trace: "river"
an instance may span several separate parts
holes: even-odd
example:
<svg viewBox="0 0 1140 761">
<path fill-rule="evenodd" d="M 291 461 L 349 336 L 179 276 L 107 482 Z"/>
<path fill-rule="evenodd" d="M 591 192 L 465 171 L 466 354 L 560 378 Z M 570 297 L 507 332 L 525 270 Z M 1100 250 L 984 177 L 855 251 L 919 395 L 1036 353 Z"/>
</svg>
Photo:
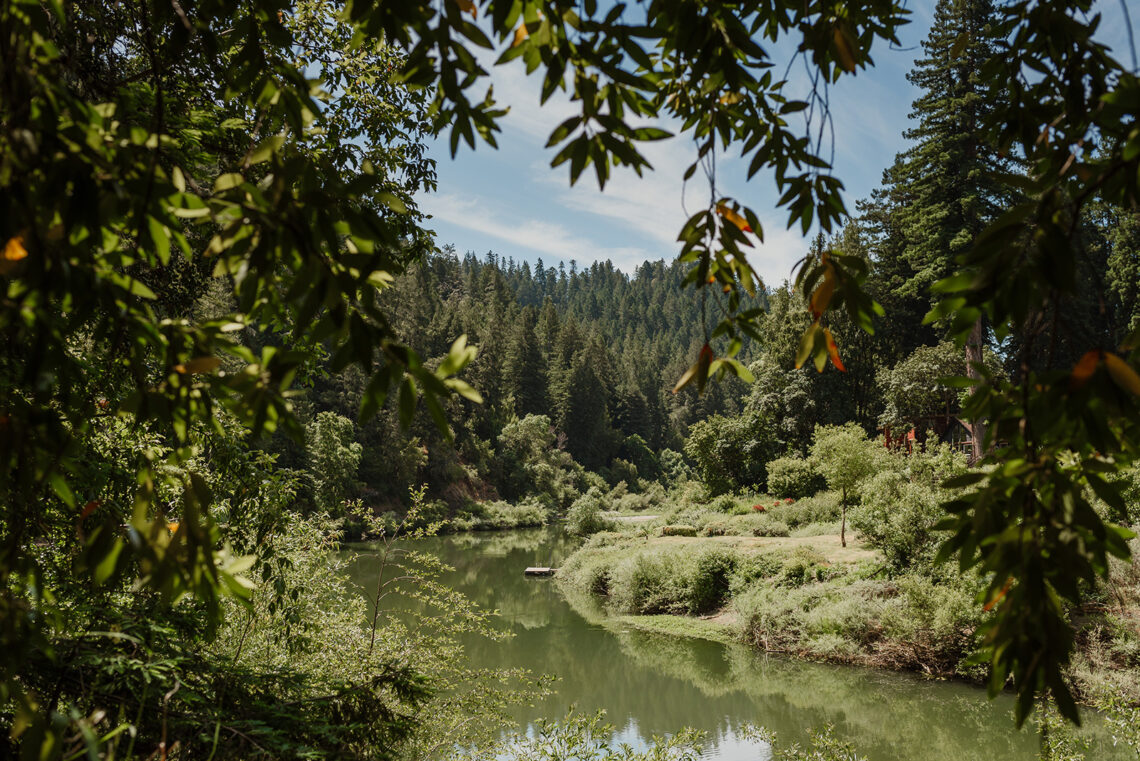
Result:
<svg viewBox="0 0 1140 761">
<path fill-rule="evenodd" d="M 619 728 L 615 740 L 641 747 L 646 738 L 689 726 L 708 733 L 704 758 L 726 761 L 763 761 L 771 756 L 767 746 L 738 738 L 738 729 L 747 722 L 774 731 L 780 743 L 805 742 L 808 729 L 833 724 L 837 735 L 853 743 L 859 754 L 875 761 L 975 761 L 1034 759 L 1039 742 L 1034 734 L 1012 728 L 1012 701 L 1007 695 L 990 702 L 982 689 L 968 685 L 876 670 L 802 662 L 758 654 L 742 646 L 629 631 L 615 625 L 592 600 L 566 601 L 551 578 L 529 578 L 522 575 L 525 566 L 558 566 L 576 545 L 553 529 L 455 535 L 419 540 L 418 549 L 438 554 L 454 570 L 441 579 L 483 607 L 501 611 L 497 624 L 515 635 L 502 643 L 474 637 L 464 642 L 473 665 L 491 668 L 524 668 L 558 677 L 554 694 L 531 707 L 519 706 L 513 713 L 523 729 L 537 718 L 561 718 L 572 704 L 585 713 L 604 708 L 607 721 Z M 351 548 L 350 579 L 364 590 L 375 587 L 377 564 L 374 546 L 358 545 Z M 1108 741 L 1097 738 L 1095 758 L 1112 758 Z"/>
</svg>

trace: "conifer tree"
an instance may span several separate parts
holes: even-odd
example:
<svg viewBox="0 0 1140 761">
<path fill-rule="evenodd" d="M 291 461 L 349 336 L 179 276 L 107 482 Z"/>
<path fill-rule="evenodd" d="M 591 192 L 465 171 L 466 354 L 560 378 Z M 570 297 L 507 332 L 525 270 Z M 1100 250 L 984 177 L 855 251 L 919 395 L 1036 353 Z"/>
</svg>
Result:
<svg viewBox="0 0 1140 761">
<path fill-rule="evenodd" d="M 995 12 L 991 0 L 939 0 L 929 36 L 922 44 L 925 56 L 917 61 L 906 79 L 923 90 L 909 115 L 918 124 L 903 135 L 915 144 L 897 156 L 893 167 L 884 174 L 884 190 L 878 195 L 891 217 L 890 242 L 879 253 L 879 268 L 896 276 L 890 288 L 896 298 L 917 301 L 924 310 L 933 302 L 929 287 L 950 273 L 956 256 L 967 249 L 984 226 L 1009 201 L 993 173 L 1010 167 L 981 137 L 981 124 L 992 108 L 983 95 L 979 72 L 982 63 L 993 54 L 994 42 L 991 24 Z"/>
<path fill-rule="evenodd" d="M 513 397 L 515 414 L 521 418 L 529 414 L 546 415 L 548 410 L 546 390 L 547 384 L 545 361 L 535 331 L 535 311 L 533 307 L 527 307 L 521 311 L 512 329 L 504 364 L 504 384 L 508 393 Z"/>
<path fill-rule="evenodd" d="M 916 326 L 935 299 L 929 288 L 954 270 L 958 256 L 968 250 L 989 221 L 1012 203 L 1007 186 L 1000 183 L 995 173 L 1010 170 L 1010 164 L 982 137 L 982 125 L 994 106 L 984 96 L 980 70 L 996 49 L 994 29 L 995 9 L 992 0 L 939 0 L 930 32 L 922 47 L 925 54 L 906 77 L 921 90 L 910 115 L 918 124 L 903 135 L 916 143 L 897 157 L 894 164 L 884 175 L 884 189 L 874 195 L 877 207 L 869 210 L 873 224 L 883 236 L 876 261 L 882 297 L 894 326 Z M 905 357 L 919 346 L 931 343 L 936 337 L 928 329 L 909 327 L 893 336 L 898 354 Z M 986 328 L 979 317 L 966 344 L 967 372 L 975 376 L 974 364 L 981 362 Z M 972 422 L 975 456 L 980 456 L 984 431 L 980 421 Z"/>
</svg>

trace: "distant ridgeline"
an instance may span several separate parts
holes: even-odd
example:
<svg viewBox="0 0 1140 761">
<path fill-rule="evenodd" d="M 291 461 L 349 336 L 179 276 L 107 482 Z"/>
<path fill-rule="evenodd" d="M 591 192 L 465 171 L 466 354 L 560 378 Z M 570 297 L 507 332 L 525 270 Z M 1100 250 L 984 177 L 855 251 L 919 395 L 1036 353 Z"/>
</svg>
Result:
<svg viewBox="0 0 1140 761">
<path fill-rule="evenodd" d="M 735 378 L 710 385 L 701 396 L 692 386 L 674 395 L 672 388 L 706 341 L 698 296 L 681 284 L 689 265 L 647 261 L 630 277 L 605 261 L 580 270 L 574 261 L 554 267 L 532 266 L 489 253 L 481 259 L 470 252 L 461 258 L 450 247 L 410 267 L 382 296 L 396 332 L 425 358 L 441 357 L 460 334 L 478 348 L 478 357 L 463 375 L 483 396 L 483 405 L 455 399 L 447 411 L 455 441 L 447 442 L 434 428 L 429 415 L 417 415 L 411 431 L 399 431 L 393 398 L 375 419 L 352 427 L 352 441 L 341 442 L 346 453 L 354 442 L 361 446 L 355 493 L 366 503 L 404 500 L 409 484 L 428 483 L 431 495 L 454 503 L 469 498 L 518 497 L 505 470 L 500 434 L 506 426 L 529 415 L 546 416 L 553 449 L 568 452 L 584 469 L 601 473 L 610 483 L 629 479 L 631 467 L 652 480 L 658 467 L 656 454 L 665 449 L 680 450 L 691 424 L 717 414 L 739 414 L 748 386 Z M 359 374 L 349 373 L 315 379 L 304 404 L 314 420 L 320 413 L 334 413 L 355 422 L 364 381 Z M 279 439 L 272 446 L 281 452 L 279 463 L 302 469 L 310 458 L 296 446 Z M 755 344 L 746 339 L 738 358 L 748 365 L 755 357 Z M 709 330 L 717 322 L 710 299 Z M 752 307 L 768 301 L 761 293 Z"/>
</svg>

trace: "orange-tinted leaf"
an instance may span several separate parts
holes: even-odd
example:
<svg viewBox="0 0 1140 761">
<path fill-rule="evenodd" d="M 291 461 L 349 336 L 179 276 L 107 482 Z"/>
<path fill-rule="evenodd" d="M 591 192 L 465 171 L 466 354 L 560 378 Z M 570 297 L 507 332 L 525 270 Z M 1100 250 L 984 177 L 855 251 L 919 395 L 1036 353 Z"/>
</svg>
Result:
<svg viewBox="0 0 1140 761">
<path fill-rule="evenodd" d="M 710 366 L 714 359 L 714 353 L 707 342 L 702 347 L 698 356 L 696 380 L 698 385 L 698 392 L 702 392 L 709 375 Z"/>
<path fill-rule="evenodd" d="M 741 230 L 749 233 L 754 232 L 745 218 L 725 204 L 721 203 L 716 206 L 717 214 L 722 216 Z"/>
<path fill-rule="evenodd" d="M 795 368 L 800 369 L 812 353 L 815 344 L 815 340 L 821 328 L 817 321 L 809 329 L 805 331 L 801 338 L 795 362 Z"/>
<path fill-rule="evenodd" d="M 844 70 L 850 73 L 854 72 L 856 68 L 856 61 L 854 51 L 846 34 L 840 27 L 836 27 L 833 31 L 833 38 L 837 54 L 840 64 Z"/>
<path fill-rule="evenodd" d="M 527 38 L 529 33 L 526 27 L 525 23 L 522 23 L 515 31 L 511 47 L 513 48 L 519 45 Z"/>
<path fill-rule="evenodd" d="M 1082 356 L 1072 371 L 1069 385 L 1070 391 L 1075 391 L 1084 386 L 1095 371 L 1100 361 L 1102 354 L 1101 350 L 1090 350 Z"/>
<path fill-rule="evenodd" d="M 696 363 L 686 370 L 673 388 L 673 393 L 676 394 L 691 382 L 695 377 L 698 370 L 699 363 Z"/>
<path fill-rule="evenodd" d="M 473 0 L 457 0 L 458 5 L 462 11 L 470 13 L 474 19 L 477 17 L 477 9 Z"/>
<path fill-rule="evenodd" d="M 1120 357 L 1112 353 L 1105 353 L 1105 364 L 1113 380 L 1117 385 L 1135 395 L 1140 397 L 1140 375 Z"/>
<path fill-rule="evenodd" d="M 743 100 L 743 96 L 736 92 L 730 92 L 722 96 L 719 100 L 720 103 L 724 105 L 731 105 Z"/>
<path fill-rule="evenodd" d="M 824 273 L 821 284 L 813 291 L 810 300 L 810 308 L 814 319 L 818 320 L 827 309 L 829 305 L 835 289 L 835 274 L 833 265 L 829 263 L 825 265 Z"/>
<path fill-rule="evenodd" d="M 7 261 L 18 261 L 26 258 L 28 254 L 23 242 L 23 235 L 16 235 L 8 240 L 3 251 L 3 259 Z"/>
<path fill-rule="evenodd" d="M 705 343 L 699 352 L 697 362 L 686 370 L 673 388 L 673 393 L 677 393 L 695 379 L 698 384 L 698 389 L 702 392 L 709 373 L 709 369 L 714 359 L 714 354 L 709 344 Z"/>
<path fill-rule="evenodd" d="M 168 522 L 167 527 L 168 531 L 172 534 L 176 533 L 178 530 L 180 525 L 179 522 Z"/>
<path fill-rule="evenodd" d="M 174 366 L 175 371 L 182 374 L 190 374 L 207 373 L 212 371 L 220 365 L 220 359 L 213 357 L 199 357 L 189 361 L 184 364 L 179 364 Z"/>
<path fill-rule="evenodd" d="M 837 344 L 830 330 L 825 328 L 824 332 L 827 346 L 827 350 L 833 364 L 839 371 L 846 372 L 846 368 L 841 360 L 838 350 Z"/>
<path fill-rule="evenodd" d="M 983 609 L 988 612 L 1008 594 L 1008 592 L 1012 585 L 1013 580 L 1010 576 L 1006 581 L 1000 591 L 988 602 L 983 607 Z"/>
<path fill-rule="evenodd" d="M 81 513 L 81 520 L 86 518 L 92 514 L 102 503 L 101 500 L 90 500 L 85 506 Z"/>
</svg>

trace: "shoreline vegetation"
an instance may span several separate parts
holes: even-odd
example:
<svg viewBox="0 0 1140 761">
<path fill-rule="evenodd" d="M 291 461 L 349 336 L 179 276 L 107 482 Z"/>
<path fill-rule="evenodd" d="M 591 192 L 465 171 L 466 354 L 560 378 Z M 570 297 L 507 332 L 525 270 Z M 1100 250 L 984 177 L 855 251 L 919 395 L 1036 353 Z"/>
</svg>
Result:
<svg viewBox="0 0 1140 761">
<path fill-rule="evenodd" d="M 924 522 L 912 514 L 889 536 L 876 524 L 874 491 L 868 491 L 850 516 L 857 529 L 843 547 L 839 534 L 840 495 L 825 490 L 799 500 L 762 495 L 717 498 L 705 504 L 681 502 L 648 521 L 619 521 L 617 513 L 600 512 L 586 542 L 562 564 L 555 581 L 567 595 L 589 595 L 616 623 L 644 631 L 725 642 L 742 642 L 760 651 L 809 660 L 913 672 L 936 678 L 984 683 L 985 669 L 971 661 L 981 646 L 977 631 L 989 612 L 979 599 L 983 581 L 950 565 L 932 562 L 938 536 L 933 515 Z M 1140 591 L 1140 568 L 1115 561 L 1108 582 L 1091 597 L 1096 602 L 1069 613 L 1078 628 L 1077 651 L 1069 672 L 1083 702 L 1097 706 L 1109 695 L 1135 705 L 1140 696 L 1135 662 L 1140 650 L 1136 621 Z M 949 455 L 936 451 L 919 456 L 928 460 Z M 881 470 L 870 480 L 886 482 Z M 904 506 L 898 504 L 892 515 L 897 519 Z"/>
<path fill-rule="evenodd" d="M 846 455 L 848 470 L 862 475 L 849 485 L 846 538 L 840 538 L 844 510 L 841 493 L 827 489 L 820 458 L 790 456 L 768 463 L 770 487 L 779 494 L 711 495 L 701 483 L 682 480 L 667 491 L 658 484 L 634 494 L 623 481 L 607 491 L 597 483 L 572 502 L 564 516 L 542 500 L 470 502 L 442 521 L 439 534 L 542 527 L 555 522 L 585 541 L 560 567 L 555 582 L 566 596 L 593 599 L 611 623 L 652 633 L 745 644 L 758 651 L 813 661 L 912 672 L 934 678 L 984 683 L 986 670 L 973 661 L 981 646 L 978 629 L 989 613 L 980 597 L 983 580 L 948 563 L 935 563 L 935 552 L 944 535 L 935 528 L 949 493 L 940 483 L 965 471 L 965 456 L 945 445 L 905 454 L 889 450 L 879 441 L 858 437 Z M 1140 631 L 1140 567 L 1115 560 L 1108 581 L 1091 595 L 1091 604 L 1069 613 L 1077 627 L 1077 651 L 1069 671 L 1078 695 L 1087 705 L 1099 705 L 1109 698 L 1133 705 L 1140 701 Z M 447 505 L 427 503 L 417 521 L 422 524 L 438 518 Z M 817 440 L 847 436 L 846 427 L 827 426 L 816 431 Z M 1133 539 L 1134 558 L 1140 541 Z"/>
<path fill-rule="evenodd" d="M 817 426 L 807 456 L 791 454 L 766 463 L 768 493 L 713 493 L 706 483 L 682 476 L 666 484 L 641 480 L 609 487 L 598 478 L 554 500 L 541 493 L 514 504 L 499 500 L 450 508 L 442 501 L 424 504 L 418 522 L 441 521 L 441 533 L 539 527 L 558 520 L 567 533 L 584 537 L 584 544 L 562 564 L 555 581 L 565 594 L 594 598 L 611 620 L 623 626 L 656 633 L 747 644 L 755 650 L 809 660 L 912 672 L 935 678 L 984 683 L 987 670 L 976 660 L 983 644 L 979 630 L 991 613 L 983 594 L 989 580 L 935 558 L 946 533 L 939 528 L 945 502 L 956 494 L 942 484 L 968 471 L 965 454 L 951 446 L 931 444 L 908 453 L 886 447 L 882 439 L 870 439 L 856 426 Z M 1068 672 L 1081 701 L 1092 706 L 1112 700 L 1128 705 L 1140 704 L 1140 567 L 1113 559 L 1107 580 L 1089 593 L 1089 604 L 1067 611 L 1077 630 L 1077 648 Z M 1120 485 L 1132 504 L 1140 478 L 1135 470 L 1124 472 Z M 1106 518 L 1122 519 L 1101 503 Z M 1136 525 L 1140 516 L 1129 514 L 1123 522 Z M 1140 547 L 1140 539 L 1132 539 L 1133 558 Z M 392 524 L 395 513 L 379 518 Z"/>
</svg>

